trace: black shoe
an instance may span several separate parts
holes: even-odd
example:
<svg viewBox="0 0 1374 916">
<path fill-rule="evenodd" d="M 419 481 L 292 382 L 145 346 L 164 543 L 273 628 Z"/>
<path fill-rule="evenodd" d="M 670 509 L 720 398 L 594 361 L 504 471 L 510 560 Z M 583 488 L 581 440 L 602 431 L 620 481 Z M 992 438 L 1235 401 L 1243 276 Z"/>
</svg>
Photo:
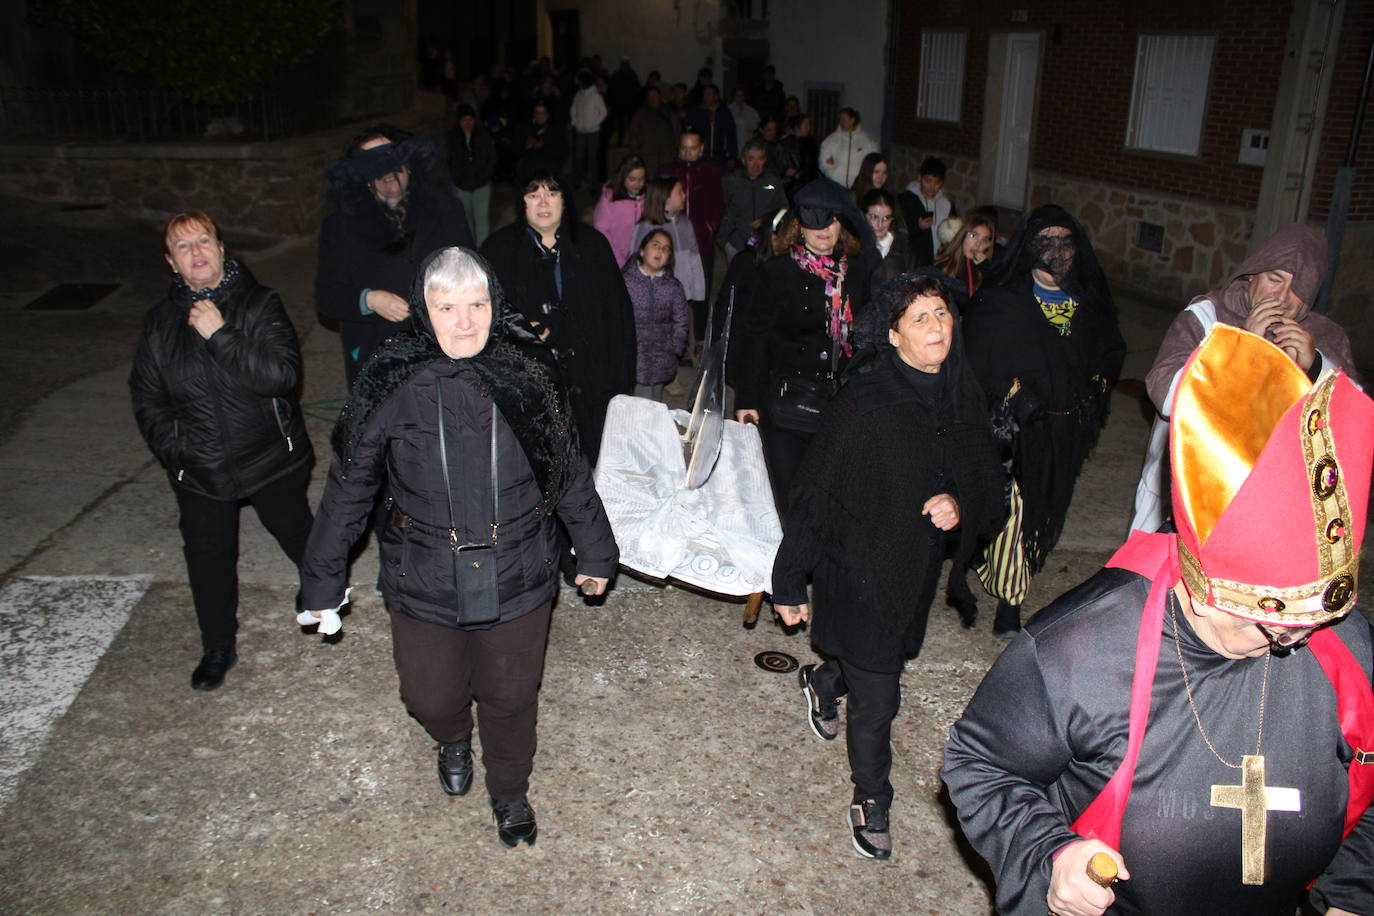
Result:
<svg viewBox="0 0 1374 916">
<path fill-rule="evenodd" d="M 977 614 L 977 604 L 976 599 L 968 585 L 962 569 L 951 569 L 946 592 L 946 604 L 957 611 L 962 626 L 966 629 L 971 629 L 975 626 Z"/>
<path fill-rule="evenodd" d="M 1004 638 L 1011 638 L 1021 629 L 1020 616 L 1020 605 L 1012 605 L 1000 600 L 997 606 L 994 624 L 994 635 Z"/>
<path fill-rule="evenodd" d="M 231 647 L 209 649 L 204 653 L 200 662 L 191 674 L 191 685 L 194 690 L 207 691 L 216 689 L 223 684 L 227 671 L 235 665 L 237 658 L 235 649 Z"/>
<path fill-rule="evenodd" d="M 473 770 L 469 737 L 456 742 L 440 743 L 438 752 L 437 765 L 440 784 L 444 792 L 450 796 L 464 796 L 469 790 L 473 780 Z"/>
<path fill-rule="evenodd" d="M 499 802 L 492 798 L 491 805 L 497 828 L 498 838 L 502 845 L 510 849 L 516 848 L 522 842 L 533 846 L 537 837 L 537 826 L 534 813 L 525 797 L 515 801 L 507 801 Z"/>
<path fill-rule="evenodd" d="M 821 739 L 827 741 L 834 741 L 840 729 L 840 723 L 836 701 L 823 702 L 810 681 L 817 665 L 808 664 L 798 670 L 798 680 L 807 702 L 808 721 L 813 732 Z"/>
<path fill-rule="evenodd" d="M 887 808 L 872 798 L 850 805 L 848 820 L 851 829 L 853 846 L 858 853 L 866 857 L 883 860 L 891 857 L 891 841 Z"/>
</svg>

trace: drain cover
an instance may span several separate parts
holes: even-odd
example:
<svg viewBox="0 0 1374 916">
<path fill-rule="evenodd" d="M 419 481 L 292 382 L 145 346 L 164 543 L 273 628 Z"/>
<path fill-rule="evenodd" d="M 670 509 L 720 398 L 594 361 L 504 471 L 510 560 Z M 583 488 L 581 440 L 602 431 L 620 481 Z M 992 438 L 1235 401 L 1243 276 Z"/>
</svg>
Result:
<svg viewBox="0 0 1374 916">
<path fill-rule="evenodd" d="M 53 310 L 70 311 L 87 309 L 117 289 L 120 284 L 81 283 L 69 283 L 56 286 L 23 307 L 27 310 Z"/>
<path fill-rule="evenodd" d="M 796 658 L 784 652 L 770 650 L 758 653 L 754 658 L 756 666 L 766 671 L 777 673 L 788 673 L 794 671 L 798 668 L 798 662 Z"/>
</svg>

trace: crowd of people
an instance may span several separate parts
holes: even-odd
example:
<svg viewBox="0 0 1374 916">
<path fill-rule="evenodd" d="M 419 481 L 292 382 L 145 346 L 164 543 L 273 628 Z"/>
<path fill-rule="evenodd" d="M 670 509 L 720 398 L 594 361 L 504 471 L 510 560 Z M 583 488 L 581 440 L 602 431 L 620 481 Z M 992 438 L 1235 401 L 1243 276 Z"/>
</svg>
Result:
<svg viewBox="0 0 1374 916">
<path fill-rule="evenodd" d="M 1184 913 L 1205 883 L 1208 913 L 1288 912 L 1310 879 L 1329 913 L 1374 912 L 1374 701 L 1370 628 L 1352 608 L 1374 443 L 1374 408 L 1360 390 L 1346 334 L 1311 308 L 1327 257 L 1319 232 L 1289 226 L 1178 316 L 1147 380 L 1160 418 L 1139 496 L 1138 529 L 1111 566 L 1022 627 L 1021 601 L 1062 534 L 1077 479 L 1101 431 L 1126 352 L 1109 284 L 1082 225 L 1054 203 L 1035 208 L 1004 241 L 996 208 L 970 204 L 962 218 L 940 159 L 923 160 L 906 188 L 851 107 L 823 141 L 770 67 L 726 102 L 708 67 L 691 87 L 588 60 L 570 82 L 540 63 L 525 78 L 463 86 L 445 138 L 419 137 L 383 124 L 364 130 L 326 171 L 333 198 L 320 232 L 316 308 L 338 323 L 350 396 L 334 430 L 325 496 L 313 515 L 304 497 L 313 455 L 300 418 L 300 348 L 277 295 L 226 254 L 213 218 L 189 209 L 164 227 L 172 288 L 149 314 L 130 380 L 139 426 L 175 490 L 203 653 L 191 686 L 215 690 L 235 662 L 237 511 L 246 499 L 300 570 L 299 620 L 337 631 L 352 547 L 370 527 L 377 536 L 403 704 L 435 741 L 441 790 L 463 796 L 473 783 L 473 707 L 479 708 L 487 789 L 500 841 L 511 848 L 538 837 L 529 795 L 544 649 L 560 574 L 591 596 L 610 587 L 620 555 L 592 479 L 610 399 L 625 393 L 660 400 L 707 329 L 708 302 L 736 303 L 729 364 L 736 420 L 756 424 L 784 533 L 772 574 L 774 608 L 785 625 L 807 623 L 820 661 L 798 672 L 810 730 L 827 742 L 845 732 L 851 771 L 850 836 L 862 856 L 892 855 L 891 726 L 900 704 L 900 672 L 920 650 L 945 561 L 951 560 L 948 599 L 968 628 L 977 623 L 968 570 L 997 601 L 993 630 L 1014 640 L 951 733 L 944 774 L 967 837 L 993 864 L 1002 912 L 1096 916 L 1119 899 L 1130 913 Z M 1264 784 L 1265 774 L 1299 786 L 1312 814 L 1266 858 L 1266 845 L 1218 814 L 1204 834 L 1125 804 L 1134 778 L 1147 796 L 1163 781 L 1215 782 L 1214 760 Z M 1212 784 L 1212 803 L 1265 819 L 1264 793 Z M 514 183 L 515 221 L 490 231 L 491 183 Z M 1128 882 L 1107 889 L 1083 876 L 1091 855 L 1104 852 Z M 1251 697 L 1261 722 L 1255 753 L 1232 765 L 1219 750 L 1243 747 Z M 1185 879 L 1168 876 L 1179 849 L 1189 849 Z M 628 151 L 608 172 L 611 139 Z"/>
</svg>

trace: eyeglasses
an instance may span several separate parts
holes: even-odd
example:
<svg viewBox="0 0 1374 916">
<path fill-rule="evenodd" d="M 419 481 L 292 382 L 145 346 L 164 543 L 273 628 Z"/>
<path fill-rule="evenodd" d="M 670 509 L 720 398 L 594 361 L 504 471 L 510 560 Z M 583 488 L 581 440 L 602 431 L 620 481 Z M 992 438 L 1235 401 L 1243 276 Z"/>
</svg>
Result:
<svg viewBox="0 0 1374 916">
<path fill-rule="evenodd" d="M 1273 653 L 1281 655 L 1285 655 L 1301 648 L 1309 642 L 1317 627 L 1292 627 L 1272 626 L 1256 623 L 1256 625 L 1265 636 Z"/>
<path fill-rule="evenodd" d="M 868 213 L 866 215 L 869 222 L 885 224 L 890 223 L 894 220 L 894 216 L 890 215 L 881 215 L 874 213 Z"/>
</svg>

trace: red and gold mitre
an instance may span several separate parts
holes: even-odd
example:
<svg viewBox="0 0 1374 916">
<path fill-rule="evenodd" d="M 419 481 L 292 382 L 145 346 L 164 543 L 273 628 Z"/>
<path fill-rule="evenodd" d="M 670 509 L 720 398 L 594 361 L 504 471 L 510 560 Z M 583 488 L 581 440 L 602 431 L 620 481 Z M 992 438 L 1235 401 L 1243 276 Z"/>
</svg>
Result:
<svg viewBox="0 0 1374 916">
<path fill-rule="evenodd" d="M 1360 546 L 1364 533 L 1374 453 L 1374 404 L 1340 372 L 1324 372 L 1315 385 L 1281 349 L 1257 335 L 1220 323 L 1214 326 L 1182 371 L 1176 390 L 1171 422 L 1172 499 L 1178 533 L 1180 569 L 1190 593 L 1204 603 L 1250 620 L 1277 625 L 1316 626 L 1342 617 L 1354 607 Z"/>
</svg>

